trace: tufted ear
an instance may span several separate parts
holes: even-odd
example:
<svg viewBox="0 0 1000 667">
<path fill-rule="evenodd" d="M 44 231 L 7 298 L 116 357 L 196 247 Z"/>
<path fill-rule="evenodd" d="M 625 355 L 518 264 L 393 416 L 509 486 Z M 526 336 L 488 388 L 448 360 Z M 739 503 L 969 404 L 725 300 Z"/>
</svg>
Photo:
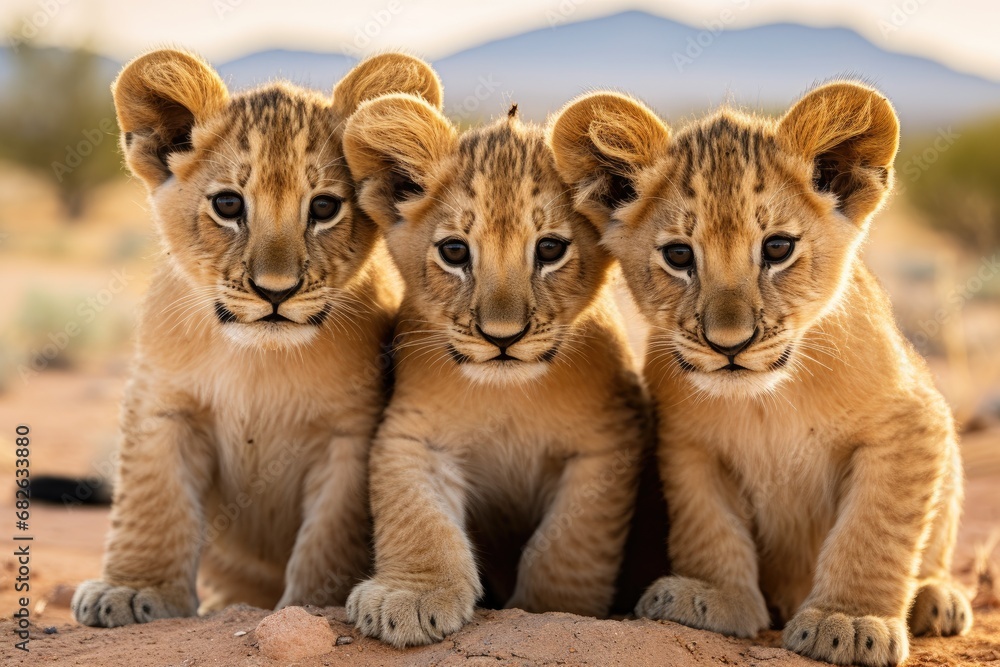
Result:
<svg viewBox="0 0 1000 667">
<path fill-rule="evenodd" d="M 833 193 L 837 198 L 839 211 L 860 226 L 879 207 L 892 184 L 893 164 L 899 142 L 899 123 L 891 103 L 875 89 L 857 83 L 834 82 L 815 89 L 800 99 L 779 122 L 777 137 L 785 149 L 813 164 L 814 186 L 818 191 Z"/>
<path fill-rule="evenodd" d="M 352 176 L 359 185 L 359 202 L 368 215 L 387 228 L 400 220 L 398 206 L 418 197 L 431 185 L 430 179 L 435 166 L 455 149 L 458 131 L 442 113 L 422 98 L 407 94 L 391 94 L 363 103 L 347 122 L 344 138 L 344 151 Z"/>
<path fill-rule="evenodd" d="M 636 179 L 644 169 L 651 166 L 666 150 L 669 139 L 669 130 L 653 112 L 640 102 L 627 96 L 609 92 L 599 92 L 582 96 L 570 102 L 550 121 L 549 138 L 560 174 L 574 189 L 576 206 L 602 229 L 615 210 L 636 198 Z"/>
<path fill-rule="evenodd" d="M 342 118 L 346 118 L 358 108 L 364 101 L 392 93 L 407 93 L 419 96 L 438 109 L 442 109 L 443 99 L 443 89 L 439 78 L 430 65 L 420 59 L 400 53 L 387 53 L 373 56 L 364 60 L 354 67 L 335 87 L 333 93 L 333 108 Z"/>
<path fill-rule="evenodd" d="M 190 135 L 195 123 L 221 110 L 228 101 L 228 92 L 220 77 L 206 62 L 191 54 L 170 49 L 155 51 L 138 57 L 127 64 L 112 86 L 119 127 L 122 132 L 122 146 L 130 169 L 144 180 L 150 188 L 156 187 L 170 176 L 170 153 L 191 150 Z"/>
</svg>

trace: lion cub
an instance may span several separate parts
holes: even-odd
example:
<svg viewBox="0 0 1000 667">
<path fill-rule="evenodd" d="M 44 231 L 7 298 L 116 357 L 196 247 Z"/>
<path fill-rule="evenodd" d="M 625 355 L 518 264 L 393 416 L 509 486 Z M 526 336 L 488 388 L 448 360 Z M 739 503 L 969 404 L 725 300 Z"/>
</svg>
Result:
<svg viewBox="0 0 1000 667">
<path fill-rule="evenodd" d="M 559 179 L 542 130 L 519 122 L 514 106 L 506 119 L 462 134 L 434 107 L 411 95 L 391 95 L 363 104 L 348 123 L 343 144 L 362 208 L 383 227 L 389 250 L 406 283 L 395 346 L 397 361 L 395 390 L 372 449 L 370 486 L 375 538 L 375 575 L 352 591 L 346 610 L 363 632 L 400 647 L 438 641 L 470 620 L 483 589 L 476 556 L 494 554 L 515 543 L 516 579 L 506 591 L 502 581 L 487 580 L 503 604 L 537 612 L 556 610 L 599 616 L 607 613 L 632 510 L 646 418 L 643 394 L 606 281 L 610 260 L 598 244 L 598 231 L 572 208 L 566 184 Z"/>
<path fill-rule="evenodd" d="M 442 93 L 436 75 L 423 61 L 389 53 L 361 63 L 335 87 L 332 98 L 280 82 L 230 97 L 220 77 L 198 57 L 168 49 L 145 55 L 128 64 L 113 86 L 125 156 L 131 171 L 146 183 L 165 252 L 141 313 L 134 371 L 124 400 L 119 476 L 101 580 L 82 583 L 73 599 L 74 616 L 83 624 L 110 627 L 197 612 L 196 572 L 209 591 L 203 611 L 242 601 L 266 608 L 296 603 L 339 604 L 369 568 L 366 460 L 384 400 L 382 346 L 389 341 L 397 296 L 388 259 L 377 247 L 378 228 L 354 203 L 354 188 L 341 151 L 342 123 L 364 98 L 395 91 L 417 92 L 439 106 Z"/>
<path fill-rule="evenodd" d="M 908 654 L 907 621 L 914 634 L 957 634 L 972 623 L 970 605 L 949 575 L 963 484 L 953 419 L 922 360 L 897 331 L 886 295 L 858 256 L 870 219 L 890 190 L 898 138 L 897 118 L 889 102 L 874 89 L 841 81 L 815 89 L 776 122 L 724 110 L 673 135 L 651 111 L 631 98 L 611 93 L 589 94 L 570 104 L 552 124 L 551 139 L 560 173 L 573 185 L 575 206 L 603 229 L 603 243 L 620 261 L 634 297 L 652 325 L 645 373 L 660 407 L 660 459 L 671 523 L 669 550 L 675 575 L 658 580 L 639 602 L 637 614 L 749 637 L 769 626 L 769 606 L 785 619 L 784 646 L 805 655 L 841 664 L 896 665 Z"/>
</svg>

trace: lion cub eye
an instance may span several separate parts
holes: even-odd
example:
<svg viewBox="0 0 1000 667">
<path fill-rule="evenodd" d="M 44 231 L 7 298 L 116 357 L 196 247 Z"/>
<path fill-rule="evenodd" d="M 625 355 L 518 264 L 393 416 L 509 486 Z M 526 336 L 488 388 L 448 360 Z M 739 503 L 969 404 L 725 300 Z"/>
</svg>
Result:
<svg viewBox="0 0 1000 667">
<path fill-rule="evenodd" d="M 777 236 L 772 236 L 765 240 L 763 245 L 762 252 L 765 261 L 769 263 L 781 263 L 788 259 L 794 250 L 795 240 L 789 237 Z"/>
<path fill-rule="evenodd" d="M 690 245 L 683 244 L 671 244 L 662 248 L 663 257 L 667 264 L 673 268 L 680 270 L 691 268 L 694 263 L 694 252 Z"/>
<path fill-rule="evenodd" d="M 342 200 L 334 196 L 328 195 L 318 195 L 312 199 L 309 209 L 310 216 L 314 221 L 321 222 L 327 221 L 333 218 L 340 212 L 342 204 Z"/>
<path fill-rule="evenodd" d="M 552 238 L 543 238 L 536 244 L 536 255 L 538 260 L 543 263 L 554 263 L 561 259 L 567 251 L 568 243 L 560 239 Z"/>
<path fill-rule="evenodd" d="M 234 219 L 240 217 L 244 210 L 244 200 L 240 195 L 229 192 L 216 194 L 212 199 L 213 210 L 221 217 L 225 219 Z"/>
<path fill-rule="evenodd" d="M 468 245 L 464 242 L 459 240 L 451 239 L 446 241 L 439 246 L 439 254 L 446 263 L 453 266 L 460 266 L 464 265 L 469 261 L 470 253 Z"/>
</svg>

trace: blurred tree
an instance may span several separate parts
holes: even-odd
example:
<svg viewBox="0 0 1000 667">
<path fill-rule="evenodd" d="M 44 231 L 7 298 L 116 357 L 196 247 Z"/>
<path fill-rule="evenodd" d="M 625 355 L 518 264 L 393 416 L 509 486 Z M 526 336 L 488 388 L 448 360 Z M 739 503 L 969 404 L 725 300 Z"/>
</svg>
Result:
<svg viewBox="0 0 1000 667">
<path fill-rule="evenodd" d="M 0 57 L 9 60 L 0 103 L 0 157 L 46 173 L 57 187 L 69 219 L 80 217 L 86 202 L 86 195 L 91 188 L 121 173 L 117 142 L 118 135 L 109 85 L 113 75 L 112 64 L 85 50 L 70 50 L 34 47 L 29 43 L 20 43 L 17 48 L 0 52 Z"/>
<path fill-rule="evenodd" d="M 908 150 L 902 153 L 897 165 L 899 171 L 897 177 L 912 202 L 926 213 L 933 226 L 956 236 L 971 248 L 980 251 L 989 251 L 1000 247 L 1000 159 L 1000 117 L 960 128 L 956 133 L 949 128 L 940 130 L 935 136 L 912 142 Z"/>
</svg>

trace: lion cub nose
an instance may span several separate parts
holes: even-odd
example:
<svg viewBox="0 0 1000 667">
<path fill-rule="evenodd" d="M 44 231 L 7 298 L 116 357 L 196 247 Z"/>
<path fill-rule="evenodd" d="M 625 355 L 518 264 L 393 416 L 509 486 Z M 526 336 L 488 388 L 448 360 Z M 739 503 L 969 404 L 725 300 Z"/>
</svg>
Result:
<svg viewBox="0 0 1000 667">
<path fill-rule="evenodd" d="M 713 350 L 729 358 L 733 358 L 748 347 L 754 340 L 757 336 L 758 330 L 754 329 L 753 333 L 742 341 L 727 345 L 721 342 L 716 342 L 710 339 L 707 331 L 705 335 L 705 341 Z"/>
<path fill-rule="evenodd" d="M 503 351 L 512 346 L 522 339 L 527 334 L 530 327 L 530 323 L 524 326 L 520 331 L 511 335 L 504 335 L 499 332 L 488 332 L 478 325 L 476 327 L 480 335 L 487 341 L 499 348 Z"/>
<path fill-rule="evenodd" d="M 303 283 L 302 278 L 293 284 L 290 284 L 286 279 L 282 285 L 282 279 L 271 279 L 262 277 L 257 282 L 249 278 L 249 285 L 261 298 L 275 306 L 279 305 L 293 296 L 301 287 Z"/>
</svg>

